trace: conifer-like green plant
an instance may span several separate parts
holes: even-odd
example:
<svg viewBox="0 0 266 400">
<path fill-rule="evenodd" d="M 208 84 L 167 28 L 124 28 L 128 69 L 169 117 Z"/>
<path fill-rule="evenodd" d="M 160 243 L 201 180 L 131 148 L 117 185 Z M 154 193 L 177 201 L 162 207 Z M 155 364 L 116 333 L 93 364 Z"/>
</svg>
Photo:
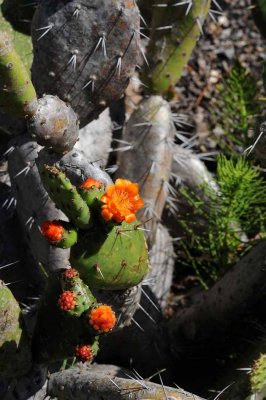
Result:
<svg viewBox="0 0 266 400">
<path fill-rule="evenodd" d="M 215 281 L 249 248 L 264 235 L 266 215 L 266 186 L 258 170 L 250 165 L 246 158 L 241 157 L 236 160 L 220 155 L 218 161 L 216 182 L 217 190 L 205 184 L 201 187 L 201 194 L 189 191 L 184 185 L 179 191 L 184 196 L 190 208 L 189 212 L 178 221 L 184 233 L 183 239 L 179 243 L 178 251 L 180 260 L 185 264 L 194 268 L 203 286 L 207 287 L 210 283 Z"/>
<path fill-rule="evenodd" d="M 217 86 L 218 92 L 217 98 L 213 99 L 214 107 L 214 111 L 213 118 L 216 123 L 221 126 L 224 133 L 221 137 L 219 141 L 220 146 L 227 152 L 231 154 L 238 150 L 241 153 L 255 141 L 251 133 L 251 129 L 254 125 L 254 117 L 261 114 L 261 109 L 258 97 L 259 89 L 257 81 L 251 73 L 237 61 L 226 78 Z"/>
</svg>

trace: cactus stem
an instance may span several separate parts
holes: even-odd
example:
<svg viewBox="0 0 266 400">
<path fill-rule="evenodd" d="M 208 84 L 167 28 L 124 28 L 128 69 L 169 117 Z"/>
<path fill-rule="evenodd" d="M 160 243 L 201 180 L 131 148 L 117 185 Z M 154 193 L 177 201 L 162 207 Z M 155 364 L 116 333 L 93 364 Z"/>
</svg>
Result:
<svg viewBox="0 0 266 400">
<path fill-rule="evenodd" d="M 54 26 L 53 24 L 49 24 L 51 25 L 47 25 L 47 26 L 36 29 L 36 31 L 40 31 L 44 30 L 44 32 L 42 34 L 37 40 L 38 41 L 44 37 Z"/>
</svg>

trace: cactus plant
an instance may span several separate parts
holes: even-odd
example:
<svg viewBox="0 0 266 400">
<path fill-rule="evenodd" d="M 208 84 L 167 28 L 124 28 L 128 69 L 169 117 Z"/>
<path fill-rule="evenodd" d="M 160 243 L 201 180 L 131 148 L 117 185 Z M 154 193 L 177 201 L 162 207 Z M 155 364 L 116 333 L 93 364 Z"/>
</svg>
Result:
<svg viewBox="0 0 266 400">
<path fill-rule="evenodd" d="M 7 183 L 10 179 L 24 236 L 21 240 L 24 253 L 26 245 L 33 258 L 38 277 L 47 280 L 37 308 L 30 307 L 25 326 L 21 324 L 22 314 L 14 299 L 10 300 L 13 312 L 16 344 L 29 331 L 32 347 L 22 341 L 24 358 L 18 353 L 12 355 L 6 372 L 3 367 L 8 353 L 0 354 L 0 396 L 19 397 L 21 385 L 26 387 L 35 368 L 20 378 L 31 366 L 31 355 L 35 366 L 40 363 L 51 370 L 59 371 L 57 360 L 67 365 L 70 358 L 90 365 L 97 356 L 97 362 L 114 362 L 127 366 L 129 361 L 147 376 L 154 372 L 154 368 L 168 367 L 167 380 L 172 384 L 171 373 L 176 371 L 182 360 L 198 354 L 194 339 L 206 348 L 214 334 L 228 332 L 236 314 L 242 315 L 247 303 L 256 304 L 265 276 L 265 244 L 261 243 L 240 264 L 209 291 L 193 298 L 185 312 L 181 308 L 170 322 L 165 321 L 160 308 L 168 314 L 167 303 L 176 262 L 173 245 L 179 237 L 172 239 L 162 222 L 168 221 L 163 215 L 166 202 L 177 212 L 182 213 L 175 200 L 176 190 L 169 182 L 171 178 L 188 181 L 190 190 L 204 181 L 211 187 L 214 181 L 202 162 L 188 150 L 176 144 L 176 132 L 170 104 L 163 97 L 174 98 L 174 90 L 201 32 L 203 22 L 210 7 L 210 0 L 162 1 L 137 1 L 152 21 L 149 42 L 144 54 L 140 40 L 140 14 L 135 0 L 48 0 L 39 2 L 32 24 L 34 55 L 32 70 L 33 86 L 14 51 L 5 53 L 4 46 L 11 43 L 5 32 L 0 60 L 0 88 L 1 110 L 11 114 L 0 120 L 1 131 L 10 134 L 25 133 L 12 139 L 2 156 L 8 159 Z M 52 375 L 47 386 L 33 393 L 43 398 L 47 395 L 63 398 L 87 398 L 88 394 L 96 398 L 191 398 L 196 396 L 162 385 L 157 386 L 136 375 L 130 380 L 117 378 L 104 370 L 105 378 L 98 377 L 98 366 L 79 367 L 79 371 L 73 368 Z M 121 137 L 114 139 L 121 144 L 116 148 L 115 166 L 107 165 L 111 142 L 111 123 L 109 117 L 101 124 L 95 119 L 105 107 L 121 97 L 127 84 L 141 64 L 139 50 L 149 63 L 139 74 L 145 85 L 142 94 L 155 94 L 144 98 L 127 120 Z M 9 10 L 27 4 L 26 0 L 4 0 L 3 12 L 17 29 L 22 9 L 15 12 L 11 21 Z M 21 128 L 16 126 L 12 119 L 16 113 L 24 118 Z M 98 165 L 116 172 L 114 182 Z M 25 108 L 25 101 L 33 100 L 33 109 Z M 176 220 L 171 216 L 171 227 L 176 234 Z M 3 337 L 3 349 L 8 345 L 9 335 Z M 30 95 L 17 89 L 25 87 L 26 81 Z M 10 316 L 3 301 L 3 314 Z M 12 296 L 4 285 L 5 296 Z M 80 372 L 89 367 L 89 375 Z M 150 249 L 150 262 L 145 237 Z M 1 382 L 5 374 L 10 380 Z M 31 322 L 31 313 L 37 319 Z M 150 273 L 149 263 L 154 267 Z M 217 184 L 214 189 L 218 196 Z"/>
</svg>

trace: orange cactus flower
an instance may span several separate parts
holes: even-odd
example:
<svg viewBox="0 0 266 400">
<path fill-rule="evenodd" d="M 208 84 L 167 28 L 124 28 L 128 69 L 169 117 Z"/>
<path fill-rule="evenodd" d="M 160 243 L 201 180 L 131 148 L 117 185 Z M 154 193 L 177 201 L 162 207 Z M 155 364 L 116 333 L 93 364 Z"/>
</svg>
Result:
<svg viewBox="0 0 266 400">
<path fill-rule="evenodd" d="M 144 203 L 143 199 L 140 197 L 139 192 L 138 184 L 133 183 L 129 180 L 123 179 L 117 179 L 114 185 L 109 185 L 106 189 L 106 193 L 101 197 L 101 201 L 105 203 L 101 208 L 101 215 L 106 221 L 110 221 L 112 219 L 119 223 L 124 220 L 128 223 L 133 222 L 136 218 L 136 212 L 143 207 Z"/>
<path fill-rule="evenodd" d="M 109 332 L 114 326 L 116 322 L 116 318 L 115 314 L 110 306 L 106 305 L 101 305 L 96 308 L 94 308 L 90 311 L 89 316 L 89 322 L 95 331 L 102 332 Z"/>
<path fill-rule="evenodd" d="M 92 187 L 101 188 L 103 184 L 101 184 L 103 183 L 92 178 L 88 178 L 80 185 L 80 189 L 87 189 L 87 190 L 91 188 Z"/>
<path fill-rule="evenodd" d="M 68 279 L 72 279 L 78 276 L 79 275 L 77 270 L 73 268 L 71 268 L 66 270 L 65 269 L 64 274 L 63 272 L 65 278 Z"/>
<path fill-rule="evenodd" d="M 90 361 L 93 359 L 93 352 L 91 346 L 87 345 L 78 345 L 80 346 L 76 346 L 75 351 L 75 355 L 79 360 L 83 362 Z"/>
<path fill-rule="evenodd" d="M 62 311 L 66 311 L 73 310 L 76 306 L 76 294 L 71 291 L 64 291 L 60 296 L 58 302 L 58 304 L 60 308 Z"/>
<path fill-rule="evenodd" d="M 55 243 L 61 241 L 63 237 L 64 233 L 64 229 L 62 225 L 59 221 L 46 221 L 42 224 L 41 229 L 41 231 L 44 237 L 45 236 L 47 238 L 50 243 Z"/>
</svg>

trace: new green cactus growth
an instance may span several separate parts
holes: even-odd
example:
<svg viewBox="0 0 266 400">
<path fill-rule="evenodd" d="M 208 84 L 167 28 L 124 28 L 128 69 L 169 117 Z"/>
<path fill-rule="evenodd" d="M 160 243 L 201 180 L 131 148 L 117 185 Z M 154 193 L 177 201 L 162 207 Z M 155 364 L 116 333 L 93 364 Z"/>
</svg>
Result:
<svg viewBox="0 0 266 400">
<path fill-rule="evenodd" d="M 13 47 L 12 41 L 9 35 L 5 32 L 0 31 L 0 109 L 4 112 L 19 116 L 25 116 L 27 115 L 32 116 L 36 110 L 36 92 L 28 76 L 28 74 L 20 58 L 17 54 Z"/>
<path fill-rule="evenodd" d="M 91 214 L 89 208 L 85 202 L 79 194 L 77 190 L 71 183 L 64 173 L 53 167 L 46 166 L 43 170 L 42 175 L 42 180 L 50 195 L 53 200 L 57 205 L 72 221 L 76 227 L 83 229 L 88 228 L 91 224 Z"/>
<path fill-rule="evenodd" d="M 152 30 L 147 51 L 147 57 L 150 62 L 143 75 L 143 79 L 149 90 L 153 93 L 168 95 L 173 91 L 174 87 L 180 78 L 184 68 L 188 61 L 202 31 L 202 25 L 209 11 L 211 0 L 193 0 L 193 2 L 180 2 L 180 4 L 175 0 L 165 0 L 163 5 L 161 0 L 157 0 L 154 5 L 152 25 Z"/>
</svg>

